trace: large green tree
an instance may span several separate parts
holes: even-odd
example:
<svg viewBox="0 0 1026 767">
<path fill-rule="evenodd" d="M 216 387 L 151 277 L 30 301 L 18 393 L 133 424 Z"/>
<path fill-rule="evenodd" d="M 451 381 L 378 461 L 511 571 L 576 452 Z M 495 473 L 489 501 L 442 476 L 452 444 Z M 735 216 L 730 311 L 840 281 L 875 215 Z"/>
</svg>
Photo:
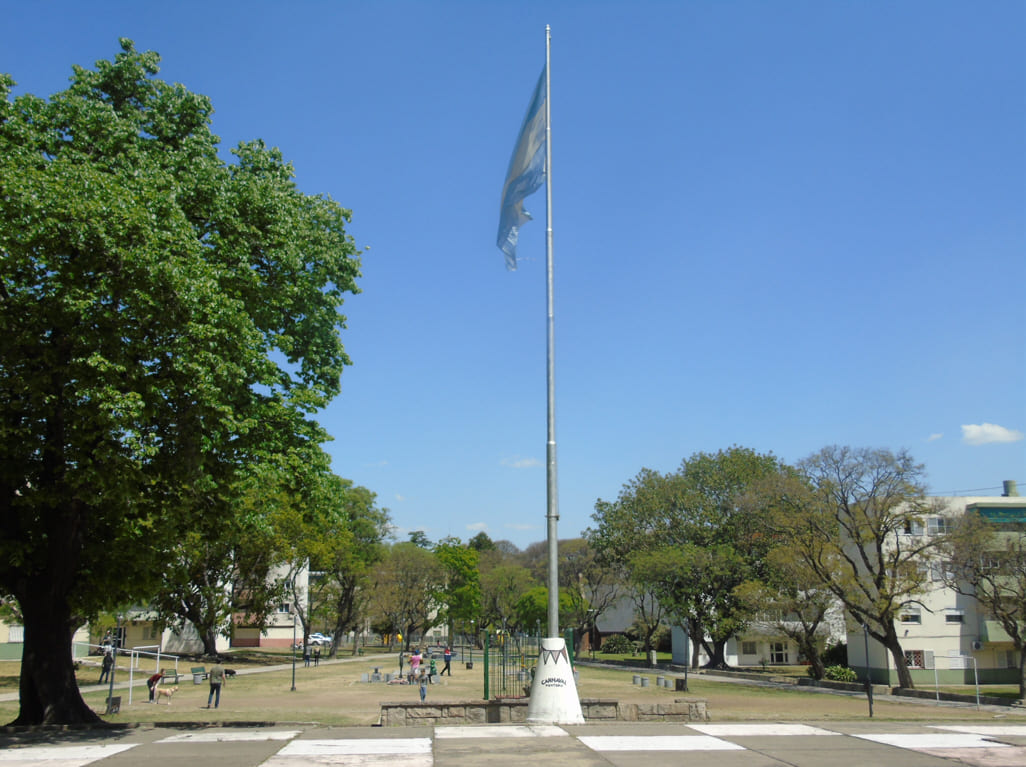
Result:
<svg viewBox="0 0 1026 767">
<path fill-rule="evenodd" d="M 410 648 L 415 636 L 421 636 L 437 623 L 437 605 L 434 600 L 434 596 L 444 583 L 444 570 L 434 553 L 412 541 L 397 543 L 388 548 L 381 560 L 374 567 L 372 576 L 374 583 L 372 598 L 377 619 L 376 624 L 389 634 L 402 634 L 406 649 Z"/>
<path fill-rule="evenodd" d="M 517 613 L 517 604 L 524 594 L 540 584 L 526 567 L 513 563 L 503 563 L 487 569 L 480 574 L 482 597 L 480 616 L 477 620 L 478 625 L 504 627 L 511 631 L 535 631 L 535 624 L 521 625 Z M 470 624 L 464 621 L 459 628 L 466 631 Z"/>
<path fill-rule="evenodd" d="M 683 461 L 678 472 L 666 476 L 646 469 L 625 487 L 615 503 L 597 502 L 594 518 L 599 526 L 589 534 L 598 551 L 620 563 L 638 594 L 655 596 L 664 609 L 705 646 L 711 667 L 725 666 L 725 646 L 729 638 L 743 629 L 752 612 L 733 589 L 759 574 L 769 545 L 758 524 L 758 513 L 743 502 L 748 489 L 768 476 L 779 474 L 784 468 L 775 456 L 736 446 L 716 453 L 697 453 Z"/>
<path fill-rule="evenodd" d="M 644 468 L 624 485 L 615 501 L 597 500 L 593 517 L 597 525 L 584 531 L 584 536 L 601 563 L 609 567 L 633 604 L 637 628 L 646 652 L 651 649 L 653 639 L 663 621 L 665 610 L 655 593 L 659 584 L 648 577 L 649 571 L 644 569 L 645 563 L 636 558 L 658 549 L 665 540 L 667 512 L 673 505 L 673 480 L 671 475 L 665 475 L 650 469 Z M 694 632 L 694 646 L 698 648 L 701 635 L 700 630 Z M 643 569 L 635 568 L 639 563 Z"/>
<path fill-rule="evenodd" d="M 218 496 L 255 454 L 272 454 L 325 438 L 308 416 L 336 395 L 346 358 L 340 338 L 342 296 L 354 290 L 360 261 L 345 228 L 350 214 L 329 198 L 300 194 L 279 151 L 256 141 L 237 145 L 229 163 L 219 156 L 209 99 L 157 79 L 159 57 L 121 40 L 121 53 L 91 69 L 75 67 L 69 88 L 46 99 L 27 94 L 13 97 L 13 79 L 0 75 L 0 592 L 13 594 L 24 612 L 25 633 L 18 724 L 91 722 L 97 718 L 78 693 L 71 660 L 71 634 L 78 624 L 105 608 L 152 595 L 171 541 L 196 529 L 198 519 L 218 511 Z"/>
<path fill-rule="evenodd" d="M 481 610 L 482 594 L 479 565 L 479 551 L 454 537 L 448 537 L 438 542 L 434 548 L 434 553 L 443 571 L 443 581 L 440 588 L 433 595 L 435 603 L 439 606 L 438 620 L 447 626 L 447 636 L 455 636 L 457 624 L 463 625 L 468 621 L 479 618 Z"/>
</svg>

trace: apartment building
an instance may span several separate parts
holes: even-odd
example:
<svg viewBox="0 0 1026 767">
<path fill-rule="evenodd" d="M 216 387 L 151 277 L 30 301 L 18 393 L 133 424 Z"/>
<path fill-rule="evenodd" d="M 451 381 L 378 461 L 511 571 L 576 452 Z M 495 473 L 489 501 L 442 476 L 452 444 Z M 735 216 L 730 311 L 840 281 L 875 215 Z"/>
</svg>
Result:
<svg viewBox="0 0 1026 767">
<path fill-rule="evenodd" d="M 927 687 L 937 684 L 1017 684 L 1019 656 L 1000 624 L 985 612 L 974 598 L 946 585 L 945 577 L 950 576 L 941 560 L 923 564 L 928 569 L 931 588 L 921 598 L 922 605 L 908 605 L 898 616 L 898 631 L 905 657 L 915 684 Z M 922 523 L 909 526 L 899 534 L 906 536 L 936 536 L 944 533 L 964 514 L 977 514 L 999 524 L 1026 524 L 1026 498 L 1018 496 L 1014 482 L 1005 482 L 1005 495 L 989 497 L 939 497 L 936 513 L 929 516 Z M 848 665 L 861 673 L 867 668 L 874 683 L 897 685 L 897 675 L 890 653 L 858 626 L 849 625 L 847 633 Z"/>
</svg>

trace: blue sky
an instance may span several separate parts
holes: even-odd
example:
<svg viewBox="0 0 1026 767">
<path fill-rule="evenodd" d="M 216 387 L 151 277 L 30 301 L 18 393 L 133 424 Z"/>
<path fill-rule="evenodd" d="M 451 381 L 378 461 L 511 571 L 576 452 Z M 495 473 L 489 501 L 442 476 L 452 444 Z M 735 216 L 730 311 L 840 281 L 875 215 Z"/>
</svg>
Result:
<svg viewBox="0 0 1026 767">
<path fill-rule="evenodd" d="M 908 450 L 926 466 L 932 492 L 998 495 L 1003 479 L 1026 480 L 1026 5 L 1016 1 L 796 2 L 303 2 L 76 2 L 0 0 L 0 66 L 26 91 L 47 95 L 65 87 L 72 66 L 114 56 L 121 35 L 163 56 L 161 77 L 211 97 L 224 151 L 242 139 L 264 138 L 294 163 L 301 190 L 329 195 L 354 212 L 351 233 L 364 252 L 362 293 L 346 302 L 345 344 L 354 364 L 343 376 L 343 393 L 319 418 L 336 439 L 328 446 L 336 472 L 376 492 L 404 540 L 410 530 L 467 539 L 481 530 L 522 547 L 545 538 L 546 399 L 544 193 L 526 201 L 536 219 L 521 231 L 519 271 L 507 272 L 495 243 L 500 190 L 517 131 L 544 60 L 544 28 L 551 24 L 557 436 L 561 538 L 577 536 L 590 524 L 596 498 L 611 500 L 642 467 L 672 472 L 692 453 L 743 445 L 794 462 L 830 444 Z"/>
</svg>

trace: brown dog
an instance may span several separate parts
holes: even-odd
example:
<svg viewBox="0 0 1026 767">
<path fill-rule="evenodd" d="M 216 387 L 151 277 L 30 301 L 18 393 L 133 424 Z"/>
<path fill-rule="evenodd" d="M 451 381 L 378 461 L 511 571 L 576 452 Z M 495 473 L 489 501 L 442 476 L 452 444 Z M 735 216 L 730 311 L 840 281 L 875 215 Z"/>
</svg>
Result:
<svg viewBox="0 0 1026 767">
<path fill-rule="evenodd" d="M 156 695 L 155 702 L 159 703 L 161 696 L 166 697 L 167 699 L 167 703 L 170 707 L 173 694 L 178 691 L 178 686 L 165 688 L 157 686 L 155 690 Z"/>
</svg>

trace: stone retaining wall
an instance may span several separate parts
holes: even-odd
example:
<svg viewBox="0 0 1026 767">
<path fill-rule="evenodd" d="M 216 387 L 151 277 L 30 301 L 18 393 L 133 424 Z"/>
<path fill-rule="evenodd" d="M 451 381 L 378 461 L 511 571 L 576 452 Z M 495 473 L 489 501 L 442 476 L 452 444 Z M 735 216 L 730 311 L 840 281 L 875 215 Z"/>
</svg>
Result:
<svg viewBox="0 0 1026 767">
<path fill-rule="evenodd" d="M 490 701 L 477 700 L 442 703 L 398 702 L 381 704 L 380 724 L 387 727 L 501 723 L 526 723 L 528 704 L 527 698 Z M 708 721 L 707 703 L 704 699 L 679 698 L 670 703 L 621 703 L 613 699 L 580 699 L 582 713 L 586 721 L 682 721 Z"/>
</svg>

